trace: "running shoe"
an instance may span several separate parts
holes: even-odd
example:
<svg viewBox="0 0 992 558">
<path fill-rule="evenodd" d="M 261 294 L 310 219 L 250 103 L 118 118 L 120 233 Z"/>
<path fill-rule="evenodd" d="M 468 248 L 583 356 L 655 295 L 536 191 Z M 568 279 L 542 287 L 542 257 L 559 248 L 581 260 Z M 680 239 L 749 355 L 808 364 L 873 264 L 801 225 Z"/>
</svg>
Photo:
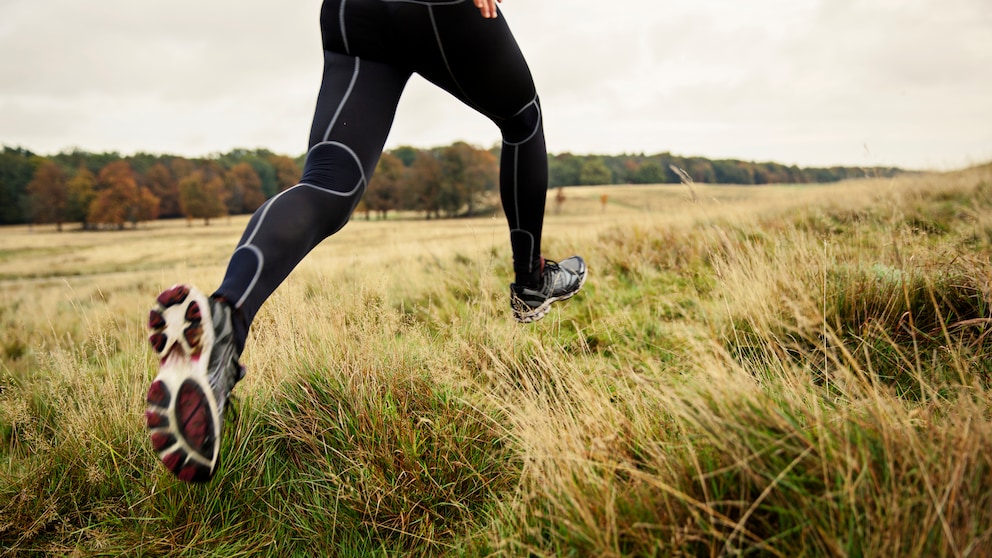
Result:
<svg viewBox="0 0 992 558">
<path fill-rule="evenodd" d="M 191 286 L 177 285 L 160 293 L 149 315 L 149 341 L 160 362 L 158 375 L 152 383 L 147 394 L 146 422 L 152 445 L 164 465 L 181 480 L 189 482 L 206 482 L 212 478 L 219 462 L 220 444 L 224 407 L 233 387 L 244 376 L 245 370 L 239 363 L 234 340 L 230 307 L 222 301 L 208 298 Z"/>
<path fill-rule="evenodd" d="M 510 297 L 514 318 L 520 323 L 530 323 L 541 319 L 546 315 L 552 303 L 570 298 L 576 294 L 585 282 L 587 269 L 584 260 L 578 256 L 572 256 L 558 263 L 548 260 L 543 260 L 543 267 L 540 285 L 531 286 L 514 283 L 510 285 Z"/>
</svg>

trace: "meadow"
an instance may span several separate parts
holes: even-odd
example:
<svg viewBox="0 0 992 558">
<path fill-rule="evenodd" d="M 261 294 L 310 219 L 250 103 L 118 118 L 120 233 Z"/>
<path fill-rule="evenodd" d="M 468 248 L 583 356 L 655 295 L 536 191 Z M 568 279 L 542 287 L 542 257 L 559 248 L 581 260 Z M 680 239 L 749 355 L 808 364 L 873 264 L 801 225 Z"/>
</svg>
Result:
<svg viewBox="0 0 992 558">
<path fill-rule="evenodd" d="M 120 232 L 59 232 L 41 227 L 0 228 L 0 555 L 255 556 L 992 556 L 992 164 L 959 172 L 852 181 L 826 186 L 653 186 L 568 188 L 560 213 L 549 199 L 544 253 L 553 259 L 582 254 L 591 275 L 582 292 L 534 325 L 517 325 L 509 315 L 509 237 L 502 216 L 438 221 L 403 218 L 353 222 L 315 249 L 261 310 L 242 358 L 249 375 L 237 386 L 225 427 L 220 471 L 209 485 L 185 485 L 160 466 L 143 429 L 144 396 L 156 366 L 144 336 L 147 313 L 156 293 L 177 282 L 192 282 L 207 290 L 217 285 L 247 219 L 156 222 Z"/>
</svg>

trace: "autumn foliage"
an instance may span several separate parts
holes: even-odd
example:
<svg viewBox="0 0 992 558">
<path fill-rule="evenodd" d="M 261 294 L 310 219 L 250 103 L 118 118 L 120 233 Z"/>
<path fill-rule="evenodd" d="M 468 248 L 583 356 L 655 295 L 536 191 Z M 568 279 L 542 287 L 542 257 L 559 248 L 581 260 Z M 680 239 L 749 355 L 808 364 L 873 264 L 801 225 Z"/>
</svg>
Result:
<svg viewBox="0 0 992 558">
<path fill-rule="evenodd" d="M 60 231 L 63 223 L 80 223 L 84 228 L 119 229 L 161 217 L 203 221 L 204 225 L 219 216 L 252 213 L 266 200 L 299 183 L 303 169 L 303 157 L 293 158 L 263 150 L 238 150 L 198 159 L 140 153 L 125 157 L 112 153 L 65 152 L 42 158 L 24 149 L 4 147 L 0 155 L 0 223 L 53 223 Z M 424 150 L 404 145 L 382 154 L 357 211 L 367 218 L 384 218 L 394 211 L 416 212 L 428 218 L 473 215 L 496 209 L 499 147 L 484 150 L 460 141 L 448 146 Z M 745 184 L 830 182 L 851 177 L 891 176 L 901 171 L 888 168 L 802 168 L 777 164 L 674 156 L 670 153 L 617 155 L 576 155 L 566 153 L 549 155 L 549 187 L 582 185 L 679 183 L 681 179 L 673 168 L 683 169 L 695 182 Z"/>
<path fill-rule="evenodd" d="M 96 197 L 89 206 L 87 222 L 94 225 L 120 229 L 124 228 L 125 223 L 129 223 L 135 228 L 139 222 L 157 219 L 159 212 L 159 199 L 146 187 L 138 185 L 137 177 L 129 164 L 125 161 L 115 161 L 102 169 L 98 177 Z"/>
<path fill-rule="evenodd" d="M 266 199 L 262 190 L 259 176 L 250 164 L 245 162 L 234 165 L 224 176 L 224 193 L 227 211 L 232 214 L 250 213 L 255 211 Z"/>
<path fill-rule="evenodd" d="M 171 170 L 164 164 L 160 162 L 153 165 L 148 171 L 143 178 L 143 184 L 148 188 L 151 193 L 159 199 L 159 210 L 161 215 L 174 215 L 180 212 L 177 182 Z"/>
<path fill-rule="evenodd" d="M 184 217 L 191 222 L 201 218 L 206 225 L 215 217 L 253 212 L 269 197 L 299 182 L 301 170 L 298 160 L 261 151 L 237 151 L 214 158 L 196 160 L 176 157 L 139 154 L 131 157 L 121 157 L 114 154 L 92 154 L 76 151 L 47 158 L 38 157 L 24 150 L 5 149 L 0 164 L 1 192 L 18 201 L 16 211 L 8 211 L 0 222 L 54 223 L 61 232 L 63 223 L 80 223 L 84 229 L 118 230 L 162 217 Z M 23 194 L 17 194 L 16 184 L 22 181 Z"/>
<path fill-rule="evenodd" d="M 54 163 L 46 161 L 39 166 L 26 189 L 34 202 L 32 207 L 35 219 L 41 222 L 55 223 L 60 232 L 67 217 L 68 195 L 68 187 L 65 174 L 59 166 Z"/>
<path fill-rule="evenodd" d="M 180 207 L 188 220 L 197 219 L 203 219 L 206 226 L 211 218 L 219 217 L 227 214 L 227 209 L 225 203 L 227 196 L 224 190 L 224 180 L 217 175 L 211 176 L 203 171 L 196 171 L 179 182 L 179 191 Z"/>
</svg>

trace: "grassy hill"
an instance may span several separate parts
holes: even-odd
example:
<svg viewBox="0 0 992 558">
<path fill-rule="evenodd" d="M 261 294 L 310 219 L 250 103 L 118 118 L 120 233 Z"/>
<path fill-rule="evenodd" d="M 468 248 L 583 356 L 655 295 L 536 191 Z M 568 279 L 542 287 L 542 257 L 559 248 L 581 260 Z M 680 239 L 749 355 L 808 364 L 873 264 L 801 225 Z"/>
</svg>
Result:
<svg viewBox="0 0 992 558">
<path fill-rule="evenodd" d="M 624 187 L 568 189 L 559 214 L 549 203 L 545 252 L 551 259 L 582 253 L 592 273 L 582 293 L 536 324 L 521 327 L 509 318 L 509 238 L 502 219 L 354 222 L 316 249 L 262 310 L 243 357 L 250 374 L 238 387 L 226 427 L 221 470 L 208 486 L 189 486 L 173 479 L 157 462 L 143 429 L 144 394 L 156 368 L 143 336 L 148 307 L 158 291 L 178 281 L 215 287 L 245 221 L 239 218 L 205 227 L 163 222 L 134 231 L 60 234 L 35 227 L 0 230 L 0 555 L 40 552 L 77 555 L 538 555 L 982 556 L 992 554 L 992 360 L 992 165 L 958 173 L 845 183 L 827 187 Z"/>
</svg>

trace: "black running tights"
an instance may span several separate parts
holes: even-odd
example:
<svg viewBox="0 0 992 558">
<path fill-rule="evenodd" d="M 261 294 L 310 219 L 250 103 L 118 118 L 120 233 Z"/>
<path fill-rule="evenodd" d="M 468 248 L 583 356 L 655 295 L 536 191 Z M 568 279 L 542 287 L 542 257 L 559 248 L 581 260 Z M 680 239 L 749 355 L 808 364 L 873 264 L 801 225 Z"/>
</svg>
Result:
<svg viewBox="0 0 992 558">
<path fill-rule="evenodd" d="M 402 91 L 414 71 L 495 122 L 502 134 L 503 144 L 500 165 L 500 194 L 509 227 L 514 270 L 519 277 L 537 274 L 540 263 L 540 244 L 547 188 L 547 161 L 541 110 L 531 73 L 502 14 L 496 19 L 484 19 L 470 0 L 324 0 L 320 17 L 325 66 L 313 121 L 302 182 L 270 199 L 254 213 L 229 263 L 225 278 L 216 293 L 235 306 L 240 350 L 255 315 L 263 303 L 294 268 L 319 243 L 345 225 L 362 196 L 379 159 Z"/>
</svg>

